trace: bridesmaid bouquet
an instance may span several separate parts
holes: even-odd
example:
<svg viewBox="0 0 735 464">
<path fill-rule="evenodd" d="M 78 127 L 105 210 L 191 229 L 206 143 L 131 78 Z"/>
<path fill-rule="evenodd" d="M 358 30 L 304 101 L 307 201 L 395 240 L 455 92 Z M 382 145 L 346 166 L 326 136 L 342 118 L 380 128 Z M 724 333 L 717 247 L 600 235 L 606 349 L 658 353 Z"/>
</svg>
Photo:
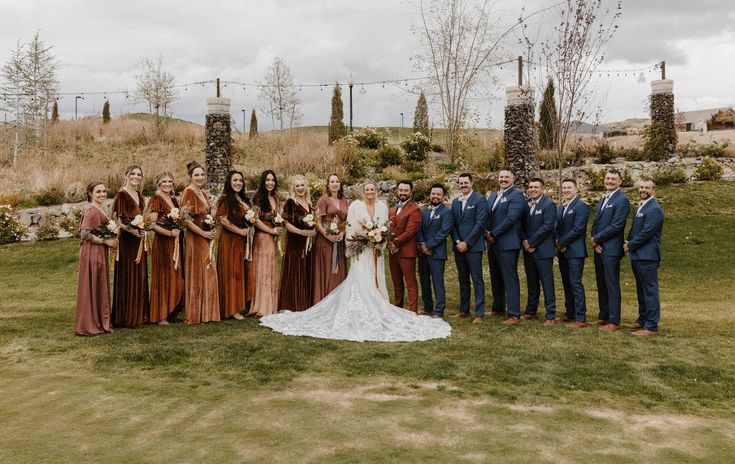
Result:
<svg viewBox="0 0 735 464">
<path fill-rule="evenodd" d="M 187 220 L 192 220 L 189 216 L 190 206 L 187 205 L 180 209 L 178 208 L 173 208 L 164 218 L 167 224 L 166 225 L 172 230 L 176 229 L 182 232 L 186 229 L 186 224 Z M 180 246 L 180 234 L 175 237 L 174 244 L 173 258 L 174 264 L 174 269 L 178 269 Z"/>
<path fill-rule="evenodd" d="M 280 212 L 276 212 L 271 221 L 274 227 L 283 227 L 284 221 L 283 217 L 281 216 Z M 280 238 L 280 234 L 274 236 L 274 240 L 277 245 L 277 250 L 282 257 L 284 254 L 281 243 Z"/>
<path fill-rule="evenodd" d="M 316 226 L 315 214 L 309 213 L 303 218 L 303 222 L 310 230 L 315 228 Z M 312 237 L 307 237 L 304 251 L 304 255 L 309 253 L 312 247 Z"/>
<path fill-rule="evenodd" d="M 252 248 L 254 236 L 255 231 L 253 227 L 248 227 L 247 235 L 246 240 L 246 251 L 244 259 L 248 261 L 252 261 Z M 252 207 L 245 213 L 244 218 L 248 224 L 253 225 L 257 222 L 258 218 L 258 213 L 255 207 Z"/>
<path fill-rule="evenodd" d="M 217 224 L 217 220 L 210 214 L 207 214 L 202 222 L 201 228 L 206 231 L 210 231 L 214 230 Z M 206 265 L 208 270 L 210 266 L 214 261 L 214 239 L 209 240 L 209 263 Z"/>
<path fill-rule="evenodd" d="M 119 232 L 119 226 L 117 222 L 111 219 L 108 223 L 102 226 L 96 231 L 95 231 L 94 235 L 104 240 L 111 239 L 117 239 Z"/>
<path fill-rule="evenodd" d="M 135 261 L 136 264 L 140 264 L 143 258 L 143 251 L 148 252 L 147 243 L 147 230 L 151 229 L 153 225 L 150 214 L 145 214 L 143 215 L 136 215 L 134 219 L 130 223 L 130 225 L 139 229 L 143 231 L 143 238 L 141 239 L 137 254 Z"/>
<path fill-rule="evenodd" d="M 340 221 L 338 216 L 335 215 L 330 223 L 327 228 L 328 234 L 333 235 L 339 235 L 345 232 L 347 223 L 344 221 Z M 340 251 L 339 242 L 333 242 L 332 265 L 332 273 L 336 275 L 339 271 L 339 262 L 340 264 L 339 253 Z"/>
</svg>

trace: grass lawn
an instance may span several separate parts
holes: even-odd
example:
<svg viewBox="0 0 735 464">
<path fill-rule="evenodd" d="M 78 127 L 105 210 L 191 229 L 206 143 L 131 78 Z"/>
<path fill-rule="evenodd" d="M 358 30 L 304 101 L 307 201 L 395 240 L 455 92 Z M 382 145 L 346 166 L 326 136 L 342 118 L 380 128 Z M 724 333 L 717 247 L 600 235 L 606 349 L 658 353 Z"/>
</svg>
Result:
<svg viewBox="0 0 735 464">
<path fill-rule="evenodd" d="M 606 335 L 593 328 L 572 331 L 561 325 L 545 329 L 538 320 L 507 328 L 494 319 L 481 326 L 453 321 L 454 331 L 449 339 L 417 343 L 355 343 L 280 336 L 250 320 L 198 325 L 149 326 L 138 330 L 117 330 L 114 335 L 84 338 L 73 335 L 78 244 L 75 240 L 0 246 L 0 462 L 27 463 L 52 462 L 312 462 L 316 463 L 469 462 L 722 463 L 735 461 L 735 240 L 735 183 L 720 182 L 662 188 L 658 194 L 667 215 L 663 244 L 664 262 L 660 271 L 662 302 L 661 334 L 640 340 L 621 331 Z M 632 322 L 636 316 L 635 287 L 628 259 L 623 262 L 623 320 Z M 585 279 L 590 317 L 595 319 L 597 306 L 592 259 L 586 265 Z M 447 265 L 450 314 L 457 306 L 456 273 L 452 262 Z"/>
</svg>

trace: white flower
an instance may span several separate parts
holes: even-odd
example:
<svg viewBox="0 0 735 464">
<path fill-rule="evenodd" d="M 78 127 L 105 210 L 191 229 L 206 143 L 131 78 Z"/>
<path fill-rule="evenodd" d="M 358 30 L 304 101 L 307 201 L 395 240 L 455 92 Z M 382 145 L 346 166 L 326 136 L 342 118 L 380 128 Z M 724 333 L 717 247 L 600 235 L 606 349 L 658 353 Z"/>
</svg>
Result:
<svg viewBox="0 0 735 464">
<path fill-rule="evenodd" d="M 379 229 L 381 232 L 385 232 L 387 231 L 387 227 L 384 225 L 382 226 L 380 226 Z"/>
<path fill-rule="evenodd" d="M 365 227 L 369 229 L 372 229 L 374 227 L 374 223 L 372 221 L 368 220 L 365 224 Z"/>
<path fill-rule="evenodd" d="M 204 220 L 205 223 L 211 226 L 215 224 L 215 221 L 212 215 L 210 214 L 208 214 Z"/>
<path fill-rule="evenodd" d="M 273 220 L 273 221 L 275 224 L 279 224 L 283 223 L 283 219 L 280 213 L 277 213 Z"/>
<path fill-rule="evenodd" d="M 110 220 L 107 224 L 106 227 L 109 231 L 115 234 L 117 234 L 119 229 L 118 226 L 118 225 L 114 220 Z"/>
<path fill-rule="evenodd" d="M 180 210 L 177 208 L 173 208 L 169 214 L 168 215 L 171 219 L 176 220 L 178 220 L 180 216 Z"/>
<path fill-rule="evenodd" d="M 136 215 L 134 219 L 130 222 L 132 226 L 140 228 L 144 223 L 144 217 L 141 215 Z"/>
<path fill-rule="evenodd" d="M 246 212 L 244 217 L 245 217 L 246 220 L 252 223 L 256 222 L 255 219 L 256 215 L 254 211 L 251 209 Z"/>
</svg>

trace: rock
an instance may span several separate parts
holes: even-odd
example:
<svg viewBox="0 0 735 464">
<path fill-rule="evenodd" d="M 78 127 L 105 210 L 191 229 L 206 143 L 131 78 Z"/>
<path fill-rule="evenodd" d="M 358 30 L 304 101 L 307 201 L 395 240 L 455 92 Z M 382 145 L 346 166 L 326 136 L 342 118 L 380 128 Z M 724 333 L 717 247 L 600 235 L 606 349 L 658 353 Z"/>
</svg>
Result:
<svg viewBox="0 0 735 464">
<path fill-rule="evenodd" d="M 231 128 L 230 112 L 225 114 L 211 113 L 206 115 L 205 131 L 206 137 L 206 147 L 205 151 L 206 159 L 206 168 L 209 187 L 210 191 L 220 192 L 224 183 L 226 176 L 232 165 Z"/>
<path fill-rule="evenodd" d="M 26 210 L 27 211 L 23 211 L 20 213 L 20 217 L 19 219 L 20 223 L 27 227 L 29 227 L 32 223 L 32 215 Z"/>
<path fill-rule="evenodd" d="M 535 168 L 534 118 L 535 108 L 530 102 L 520 104 L 508 104 L 505 108 L 505 121 L 504 138 L 506 158 L 509 167 L 516 174 L 516 184 L 525 188 L 528 184 L 530 178 L 534 176 Z"/>
<path fill-rule="evenodd" d="M 675 154 L 667 160 L 667 163 L 672 164 L 679 162 L 679 157 Z"/>
</svg>

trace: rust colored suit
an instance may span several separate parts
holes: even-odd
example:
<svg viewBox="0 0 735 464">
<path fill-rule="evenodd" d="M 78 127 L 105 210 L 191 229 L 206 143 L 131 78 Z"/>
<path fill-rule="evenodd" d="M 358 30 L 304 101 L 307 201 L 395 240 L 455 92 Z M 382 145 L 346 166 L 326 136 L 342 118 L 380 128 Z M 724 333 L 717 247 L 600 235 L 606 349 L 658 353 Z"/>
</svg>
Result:
<svg viewBox="0 0 735 464">
<path fill-rule="evenodd" d="M 420 208 L 412 201 L 408 200 L 399 213 L 396 214 L 397 207 L 389 208 L 389 218 L 394 228 L 395 236 L 393 243 L 398 249 L 396 253 L 390 255 L 389 262 L 394 291 L 396 306 L 403 307 L 404 288 L 407 289 L 408 296 L 409 310 L 418 313 L 418 285 L 416 277 L 416 262 L 418 255 L 416 236 L 422 221 Z"/>
</svg>

